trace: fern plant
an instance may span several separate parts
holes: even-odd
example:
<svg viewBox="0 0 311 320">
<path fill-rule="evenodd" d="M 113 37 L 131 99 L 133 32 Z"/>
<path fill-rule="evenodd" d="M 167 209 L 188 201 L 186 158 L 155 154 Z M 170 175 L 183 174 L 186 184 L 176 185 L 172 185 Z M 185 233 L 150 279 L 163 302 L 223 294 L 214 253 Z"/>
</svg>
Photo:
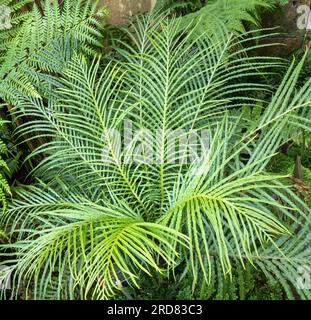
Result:
<svg viewBox="0 0 311 320">
<path fill-rule="evenodd" d="M 11 195 L 11 190 L 9 185 L 7 181 L 7 177 L 9 173 L 9 168 L 3 156 L 6 156 L 8 152 L 7 146 L 5 144 L 1 139 L 0 141 L 0 169 L 1 167 L 0 174 L 0 194 L 1 212 L 3 213 L 7 208 L 7 200 L 6 200 L 8 195 Z M 1 119 L 0 120 L 0 128 L 2 128 L 5 122 Z M 1 227 L 0 230 L 1 232 Z"/>
<path fill-rule="evenodd" d="M 8 6 L 12 13 L 12 29 L 0 31 L 0 97 L 5 100 L 14 104 L 18 103 L 18 96 L 26 94 L 35 97 L 41 97 L 43 86 L 51 86 L 49 74 L 60 72 L 70 58 L 74 51 L 80 50 L 88 55 L 96 54 L 96 48 L 102 47 L 102 31 L 103 19 L 107 14 L 107 9 L 98 7 L 97 1 L 83 0 L 72 1 L 66 0 L 61 2 L 45 0 L 41 2 L 42 6 L 38 7 L 35 1 L 23 0 L 14 1 L 10 0 L 1 0 L 0 4 Z M 25 12 L 25 4 L 31 5 L 31 9 Z"/>
<path fill-rule="evenodd" d="M 182 21 L 181 26 L 182 29 L 190 29 L 195 28 L 195 32 L 200 34 L 201 33 L 211 29 L 216 25 L 220 23 L 226 24 L 229 30 L 240 33 L 245 31 L 244 23 L 246 22 L 258 26 L 260 19 L 258 13 L 258 9 L 271 9 L 274 5 L 279 4 L 284 5 L 288 3 L 288 0 L 225 0 L 191 1 L 165 0 L 158 0 L 156 8 L 162 11 L 173 11 L 177 8 L 191 7 L 195 9 L 191 12 L 181 17 L 180 20 Z"/>
<path fill-rule="evenodd" d="M 260 272 L 255 272 L 253 266 L 246 264 L 244 268 L 237 262 L 232 271 L 232 278 L 228 278 L 221 277 L 215 279 L 208 285 L 204 282 L 193 291 L 192 284 L 193 279 L 187 274 L 183 273 L 183 265 L 179 266 L 178 273 L 175 271 L 175 277 L 168 278 L 162 275 L 151 277 L 142 277 L 141 284 L 142 290 L 134 288 L 128 288 L 129 292 L 126 292 L 128 296 L 135 300 L 208 300 L 282 300 L 286 299 L 283 288 L 277 281 L 273 282 L 264 278 Z M 121 300 L 125 298 L 125 294 L 120 293 L 117 300 Z"/>
<path fill-rule="evenodd" d="M 67 292 L 71 292 L 71 297 L 86 299 L 108 299 L 127 286 L 139 286 L 140 273 L 151 275 L 155 272 L 168 273 L 176 271 L 178 266 L 186 265 L 185 272 L 191 274 L 193 291 L 201 281 L 208 287 L 218 280 L 220 285 L 237 270 L 250 265 L 270 281 L 277 281 L 290 299 L 297 293 L 303 298 L 310 298 L 310 291 L 296 289 L 297 267 L 310 264 L 310 210 L 292 190 L 283 184 L 283 176 L 276 176 L 265 172 L 267 165 L 280 146 L 289 136 L 288 125 L 309 128 L 310 122 L 301 115 L 310 112 L 310 81 L 298 91 L 295 86 L 304 61 L 292 65 L 269 102 L 252 97 L 251 92 L 272 92 L 274 88 L 257 82 L 253 77 L 270 72 L 271 68 L 282 65 L 279 59 L 247 56 L 248 48 L 242 48 L 250 34 L 236 35 L 222 26 L 197 37 L 190 32 L 181 33 L 181 21 L 177 19 L 168 20 L 152 13 L 134 21 L 128 31 L 131 42 L 125 43 L 111 56 L 89 59 L 77 54 L 61 73 L 57 89 L 46 93 L 48 104 L 40 97 L 21 97 L 12 112 L 19 119 L 29 116 L 36 117 L 18 127 L 16 134 L 34 139 L 43 136 L 49 140 L 34 151 L 33 156 L 43 152 L 46 157 L 35 170 L 38 180 L 38 185 L 20 188 L 9 210 L 1 218 L 1 225 L 7 230 L 11 243 L 5 247 L 12 253 L 2 254 L 14 272 L 12 297 L 16 297 L 21 287 L 28 298 L 68 297 Z M 253 107 L 262 102 L 267 105 L 253 127 L 248 127 L 234 111 L 246 104 Z M 129 123 L 133 128 L 132 140 L 126 136 L 120 140 L 114 134 L 127 131 Z M 182 142 L 170 144 L 168 137 L 173 129 Z M 196 141 L 187 148 L 190 132 L 195 132 Z M 194 156 L 193 149 L 202 146 L 202 151 Z"/>
</svg>

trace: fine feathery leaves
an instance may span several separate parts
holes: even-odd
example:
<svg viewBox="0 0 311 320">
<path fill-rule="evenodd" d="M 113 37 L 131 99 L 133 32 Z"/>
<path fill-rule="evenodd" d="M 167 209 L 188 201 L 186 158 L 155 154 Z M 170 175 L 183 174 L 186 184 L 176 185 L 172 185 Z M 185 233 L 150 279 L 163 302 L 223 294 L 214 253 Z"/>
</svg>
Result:
<svg viewBox="0 0 311 320">
<path fill-rule="evenodd" d="M 245 32 L 245 22 L 255 26 L 259 26 L 260 18 L 257 11 L 260 9 L 271 9 L 276 4 L 286 4 L 289 0 L 211 0 L 207 1 L 203 5 L 201 1 L 194 2 L 192 1 L 166 0 L 158 0 L 155 9 L 160 11 L 169 12 L 173 12 L 181 8 L 187 7 L 194 8 L 194 12 L 185 15 L 180 17 L 181 25 L 180 24 L 181 30 L 185 29 L 193 29 L 194 34 L 201 34 L 213 30 L 215 26 L 221 23 L 226 24 L 228 30 L 237 33 L 241 33 Z"/>
<path fill-rule="evenodd" d="M 272 175 L 265 172 L 267 164 L 291 133 L 285 128 L 288 122 L 301 124 L 303 116 L 309 112 L 310 86 L 296 91 L 297 78 L 303 63 L 293 64 L 277 90 L 253 79 L 283 66 L 280 59 L 248 56 L 249 47 L 242 46 L 249 40 L 249 34 L 236 35 L 220 25 L 214 32 L 196 36 L 188 32 L 180 33 L 180 20 L 163 18 L 151 14 L 133 21 L 132 34 L 128 33 L 129 42 L 121 44 L 114 54 L 89 60 L 77 54 L 61 73 L 58 88 L 44 99 L 36 97 L 22 97 L 12 112 L 17 119 L 32 118 L 17 128 L 16 134 L 27 139 L 46 138 L 46 142 L 37 148 L 32 155 L 45 154 L 44 158 L 33 173 L 40 178 L 36 187 L 19 189 L 18 196 L 1 220 L 2 225 L 6 226 L 11 242 L 7 247 L 12 254 L 4 261 L 14 269 L 14 297 L 22 286 L 40 298 L 48 296 L 53 285 L 58 298 L 62 298 L 64 283 L 67 289 L 74 288 L 79 298 L 107 299 L 125 285 L 139 286 L 139 273 L 169 272 L 186 262 L 188 272 L 192 275 L 194 288 L 201 279 L 208 285 L 217 277 L 230 277 L 236 263 L 242 268 L 249 264 L 266 277 L 279 280 L 289 298 L 296 294 L 308 299 L 308 290 L 298 290 L 295 276 L 300 265 L 310 266 L 310 210 L 286 184 L 286 177 Z M 253 109 L 259 103 L 268 105 L 248 129 L 235 111 L 246 105 Z M 253 95 L 254 90 L 258 94 L 273 95 L 270 101 L 263 101 Z"/>
<path fill-rule="evenodd" d="M 49 74 L 61 72 L 75 50 L 88 55 L 94 56 L 97 48 L 102 48 L 102 29 L 103 19 L 107 14 L 107 9 L 99 8 L 96 1 L 84 0 L 71 1 L 67 0 L 61 2 L 44 0 L 39 8 L 34 1 L 19 0 L 21 1 L 3 1 L 10 8 L 12 17 L 11 28 L 0 33 L 0 98 L 17 105 L 19 95 L 25 95 L 39 97 L 43 94 L 42 90 L 51 86 Z M 27 2 L 33 5 L 30 10 L 21 10 Z"/>
</svg>

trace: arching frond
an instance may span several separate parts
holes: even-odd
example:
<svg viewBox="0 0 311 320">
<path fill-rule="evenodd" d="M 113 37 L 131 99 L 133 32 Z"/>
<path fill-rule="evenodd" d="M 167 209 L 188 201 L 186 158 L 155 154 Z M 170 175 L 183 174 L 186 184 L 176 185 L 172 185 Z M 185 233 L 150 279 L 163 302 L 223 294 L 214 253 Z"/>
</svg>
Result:
<svg viewBox="0 0 311 320">
<path fill-rule="evenodd" d="M 19 251 L 19 255 L 4 263 L 15 263 L 15 272 L 18 276 L 16 282 L 26 281 L 26 287 L 31 286 L 33 279 L 42 288 L 38 291 L 42 293 L 52 280 L 54 272 L 58 271 L 63 277 L 62 270 L 67 270 L 71 279 L 73 289 L 77 286 L 83 288 L 83 298 L 107 298 L 113 294 L 115 290 L 121 289 L 124 282 L 138 286 L 137 270 L 150 274 L 152 268 L 161 273 L 162 271 L 158 264 L 159 257 L 165 262 L 164 269 L 173 267 L 175 260 L 172 256 L 171 238 L 186 245 L 186 237 L 172 229 L 153 223 L 144 221 L 140 213 L 132 211 L 128 206 L 121 204 L 106 203 L 101 199 L 96 203 L 81 197 L 78 192 L 76 197 L 73 190 L 69 198 L 64 198 L 61 194 L 48 187 L 21 190 L 20 200 L 16 201 L 14 208 L 7 213 L 8 218 L 13 220 L 14 230 L 10 236 L 18 236 L 19 241 L 6 247 Z M 57 285 L 62 285 L 61 277 Z"/>
</svg>

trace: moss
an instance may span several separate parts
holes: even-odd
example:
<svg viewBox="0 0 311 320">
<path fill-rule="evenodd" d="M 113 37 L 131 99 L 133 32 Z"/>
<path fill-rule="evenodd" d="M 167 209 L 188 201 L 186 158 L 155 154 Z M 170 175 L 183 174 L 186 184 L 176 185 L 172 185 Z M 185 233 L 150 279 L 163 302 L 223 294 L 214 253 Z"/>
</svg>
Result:
<svg viewBox="0 0 311 320">
<path fill-rule="evenodd" d="M 298 147 L 291 149 L 287 155 L 281 153 L 274 157 L 270 163 L 268 167 L 268 171 L 271 172 L 284 175 L 292 175 L 294 171 L 295 165 L 296 157 L 298 153 Z M 306 185 L 311 187 L 311 152 L 307 152 L 303 154 L 302 161 L 302 165 L 303 181 Z"/>
</svg>

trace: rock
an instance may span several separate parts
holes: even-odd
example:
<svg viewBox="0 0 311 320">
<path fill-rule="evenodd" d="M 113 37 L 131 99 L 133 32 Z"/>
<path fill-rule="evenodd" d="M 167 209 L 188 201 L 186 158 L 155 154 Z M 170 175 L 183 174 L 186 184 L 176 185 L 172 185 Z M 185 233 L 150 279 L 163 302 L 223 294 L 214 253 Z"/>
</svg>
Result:
<svg viewBox="0 0 311 320">
<path fill-rule="evenodd" d="M 155 5 L 156 0 L 101 0 L 100 3 L 101 4 L 107 5 L 111 12 L 110 17 L 107 22 L 112 25 L 119 25 L 124 23 L 126 17 L 131 16 L 140 12 L 145 12 L 151 9 Z"/>
<path fill-rule="evenodd" d="M 310 0 L 300 0 L 294 1 L 290 0 L 288 4 L 284 6 L 277 6 L 276 10 L 272 12 L 266 12 L 262 19 L 262 28 L 273 28 L 278 27 L 275 31 L 281 33 L 279 36 L 270 37 L 270 38 L 263 41 L 264 44 L 271 43 L 280 43 L 280 45 L 264 49 L 265 54 L 277 56 L 287 56 L 303 46 L 304 44 L 306 33 L 306 29 L 299 29 L 298 25 L 298 21 L 302 19 L 302 16 L 305 12 L 301 10 L 308 7 L 300 7 L 302 6 L 306 6 L 310 7 Z"/>
</svg>

